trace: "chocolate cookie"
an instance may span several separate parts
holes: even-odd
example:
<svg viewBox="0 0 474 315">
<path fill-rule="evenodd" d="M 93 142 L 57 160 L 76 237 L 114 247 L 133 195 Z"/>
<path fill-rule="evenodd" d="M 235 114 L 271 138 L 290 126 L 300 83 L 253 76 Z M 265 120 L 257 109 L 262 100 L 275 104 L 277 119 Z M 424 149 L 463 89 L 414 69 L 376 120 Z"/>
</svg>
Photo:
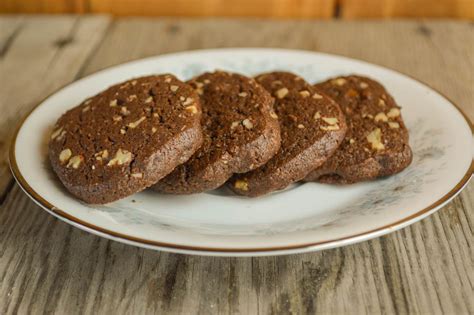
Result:
<svg viewBox="0 0 474 315">
<path fill-rule="evenodd" d="M 283 71 L 259 75 L 256 80 L 265 87 L 276 99 L 274 108 L 279 120 L 282 140 L 280 150 L 270 161 L 261 167 L 248 173 L 236 175 L 229 181 L 229 185 L 233 191 L 239 194 L 249 196 L 259 196 L 273 191 L 282 189 L 294 182 L 301 180 L 311 171 L 325 162 L 337 149 L 344 137 L 346 130 L 345 118 L 339 106 L 331 99 L 318 91 L 300 77 Z"/>
<path fill-rule="evenodd" d="M 353 75 L 351 76 L 335 78 L 316 85 L 316 87 L 333 98 L 338 102 L 346 115 L 348 129 L 345 139 L 336 153 L 322 166 L 316 169 L 306 177 L 304 181 L 317 181 L 326 183 L 343 184 L 351 183 L 373 179 L 377 177 L 390 175 L 401 171 L 412 162 L 412 152 L 408 143 L 408 132 L 403 122 L 399 107 L 381 84 L 368 78 Z"/>
<path fill-rule="evenodd" d="M 277 151 L 280 145 L 280 138 L 279 125 L 273 109 L 273 100 L 269 93 L 252 79 L 241 75 L 222 72 L 216 72 L 203 74 L 188 82 L 200 94 L 203 113 L 201 122 L 203 129 L 204 141 L 202 146 L 187 163 L 179 166 L 168 176 L 152 187 L 159 192 L 179 194 L 196 193 L 217 188 L 223 184 L 235 173 L 243 173 L 256 168 L 267 162 Z"/>
<path fill-rule="evenodd" d="M 186 161 L 202 143 L 202 133 L 200 124 L 201 108 L 198 95 L 192 88 L 171 75 L 159 75 L 139 78 L 115 85 L 83 102 L 78 106 L 66 112 L 57 122 L 52 133 L 49 145 L 49 157 L 52 167 L 65 187 L 74 195 L 88 203 L 102 204 L 114 201 L 142 190 L 152 185 L 172 171 L 176 166 Z"/>
</svg>

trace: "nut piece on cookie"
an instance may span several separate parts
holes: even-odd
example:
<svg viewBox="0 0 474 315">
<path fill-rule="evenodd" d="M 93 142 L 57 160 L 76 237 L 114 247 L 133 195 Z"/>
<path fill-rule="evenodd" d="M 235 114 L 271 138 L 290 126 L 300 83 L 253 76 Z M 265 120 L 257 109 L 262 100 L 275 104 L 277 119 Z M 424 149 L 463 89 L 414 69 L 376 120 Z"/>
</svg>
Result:
<svg viewBox="0 0 474 315">
<path fill-rule="evenodd" d="M 60 117 L 53 130 L 49 144 L 49 158 L 53 169 L 64 186 L 76 197 L 88 203 L 103 204 L 129 196 L 154 184 L 168 174 L 177 166 L 188 160 L 201 145 L 203 140 L 201 124 L 201 108 L 199 98 L 194 89 L 171 75 L 158 75 L 133 79 L 110 87 L 68 111 Z M 193 106 L 187 109 L 183 106 L 183 102 Z"/>
</svg>

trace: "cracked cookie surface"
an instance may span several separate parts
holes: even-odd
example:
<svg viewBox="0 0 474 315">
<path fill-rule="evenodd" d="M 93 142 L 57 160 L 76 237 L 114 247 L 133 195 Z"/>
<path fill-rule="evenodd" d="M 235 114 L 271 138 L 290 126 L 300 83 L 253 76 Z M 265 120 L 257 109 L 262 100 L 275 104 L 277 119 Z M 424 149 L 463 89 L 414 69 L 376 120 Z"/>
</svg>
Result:
<svg viewBox="0 0 474 315">
<path fill-rule="evenodd" d="M 120 199 L 142 190 L 154 184 L 169 173 L 178 165 L 187 161 L 202 143 L 202 132 L 200 124 L 201 110 L 199 97 L 192 87 L 182 82 L 172 75 L 166 74 L 133 79 L 110 87 L 104 91 L 86 100 L 61 116 L 55 125 L 51 135 L 49 146 L 49 158 L 53 169 L 63 184 L 72 194 L 88 203 L 103 204 Z"/>
</svg>

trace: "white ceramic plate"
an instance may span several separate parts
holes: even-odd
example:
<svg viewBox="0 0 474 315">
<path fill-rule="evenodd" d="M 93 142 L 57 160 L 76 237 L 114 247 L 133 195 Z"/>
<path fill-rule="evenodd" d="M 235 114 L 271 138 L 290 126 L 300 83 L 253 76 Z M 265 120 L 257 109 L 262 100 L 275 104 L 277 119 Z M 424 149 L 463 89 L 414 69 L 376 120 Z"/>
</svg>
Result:
<svg viewBox="0 0 474 315">
<path fill-rule="evenodd" d="M 273 49 L 221 49 L 178 53 L 140 60 L 104 70 L 66 86 L 39 104 L 23 122 L 17 133 L 10 152 L 10 162 L 13 173 L 19 184 L 32 199 L 51 214 L 79 228 L 104 237 L 142 247 L 183 253 L 237 256 L 269 255 L 305 252 L 341 246 L 377 237 L 404 227 L 429 215 L 449 201 L 466 185 L 472 174 L 473 166 L 473 148 L 472 127 L 459 110 L 447 99 L 423 84 L 397 72 L 364 62 L 337 56 L 318 53 Z M 348 186 L 334 186 L 310 183 L 296 185 L 284 191 L 253 199 L 233 196 L 222 190 L 187 196 L 162 195 L 149 191 L 142 192 L 120 201 L 103 206 L 89 206 L 72 197 L 61 185 L 51 170 L 47 158 L 47 142 L 52 126 L 62 113 L 112 84 L 134 77 L 154 73 L 170 72 L 185 80 L 204 71 L 222 69 L 250 75 L 273 70 L 288 70 L 299 74 L 310 82 L 317 82 L 333 76 L 355 73 L 369 76 L 381 82 L 403 108 L 402 113 L 410 132 L 410 143 L 414 153 L 413 164 L 400 174 L 385 179 Z"/>
</svg>

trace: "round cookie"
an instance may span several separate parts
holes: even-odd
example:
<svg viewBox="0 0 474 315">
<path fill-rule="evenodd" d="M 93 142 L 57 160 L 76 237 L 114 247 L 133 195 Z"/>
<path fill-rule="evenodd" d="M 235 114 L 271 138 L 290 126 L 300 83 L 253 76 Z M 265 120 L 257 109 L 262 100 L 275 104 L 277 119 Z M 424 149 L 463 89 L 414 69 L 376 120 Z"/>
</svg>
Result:
<svg viewBox="0 0 474 315">
<path fill-rule="evenodd" d="M 311 171 L 325 162 L 337 149 L 344 137 L 346 130 L 345 118 L 339 106 L 331 99 L 322 93 L 316 91 L 314 87 L 309 84 L 300 77 L 288 72 L 273 72 L 258 76 L 257 81 L 265 87 L 276 99 L 274 107 L 279 119 L 282 140 L 280 150 L 271 160 L 261 167 L 245 174 L 238 174 L 229 181 L 230 188 L 235 192 L 242 195 L 254 197 L 285 188 L 291 183 L 301 180 Z"/>
<path fill-rule="evenodd" d="M 202 143 L 202 132 L 200 124 L 201 108 L 198 95 L 191 87 L 170 75 L 159 75 L 139 78 L 115 85 L 90 98 L 61 116 L 54 127 L 49 144 L 49 157 L 52 167 L 65 187 L 74 195 L 87 203 L 102 204 L 117 200 L 149 187 L 168 174 L 178 165 L 189 159 Z"/>
<path fill-rule="evenodd" d="M 373 179 L 382 176 L 387 176 L 401 171 L 412 162 L 412 152 L 408 143 L 408 132 L 401 117 L 400 108 L 382 85 L 375 81 L 365 77 L 352 75 L 352 76 L 334 78 L 316 85 L 316 87 L 333 98 L 341 107 L 345 113 L 348 127 L 345 139 L 336 153 L 323 165 L 306 176 L 305 181 L 316 181 L 333 184 L 346 184 Z"/>
<path fill-rule="evenodd" d="M 269 93 L 253 79 L 237 74 L 222 72 L 215 72 L 202 74 L 188 82 L 200 95 L 203 112 L 201 123 L 203 128 L 204 141 L 202 146 L 187 163 L 179 166 L 169 175 L 152 187 L 156 190 L 165 193 L 182 194 L 197 193 L 217 188 L 223 184 L 235 173 L 247 172 L 264 164 L 276 153 L 280 145 L 280 138 L 279 125 L 273 110 L 273 100 Z"/>
</svg>

